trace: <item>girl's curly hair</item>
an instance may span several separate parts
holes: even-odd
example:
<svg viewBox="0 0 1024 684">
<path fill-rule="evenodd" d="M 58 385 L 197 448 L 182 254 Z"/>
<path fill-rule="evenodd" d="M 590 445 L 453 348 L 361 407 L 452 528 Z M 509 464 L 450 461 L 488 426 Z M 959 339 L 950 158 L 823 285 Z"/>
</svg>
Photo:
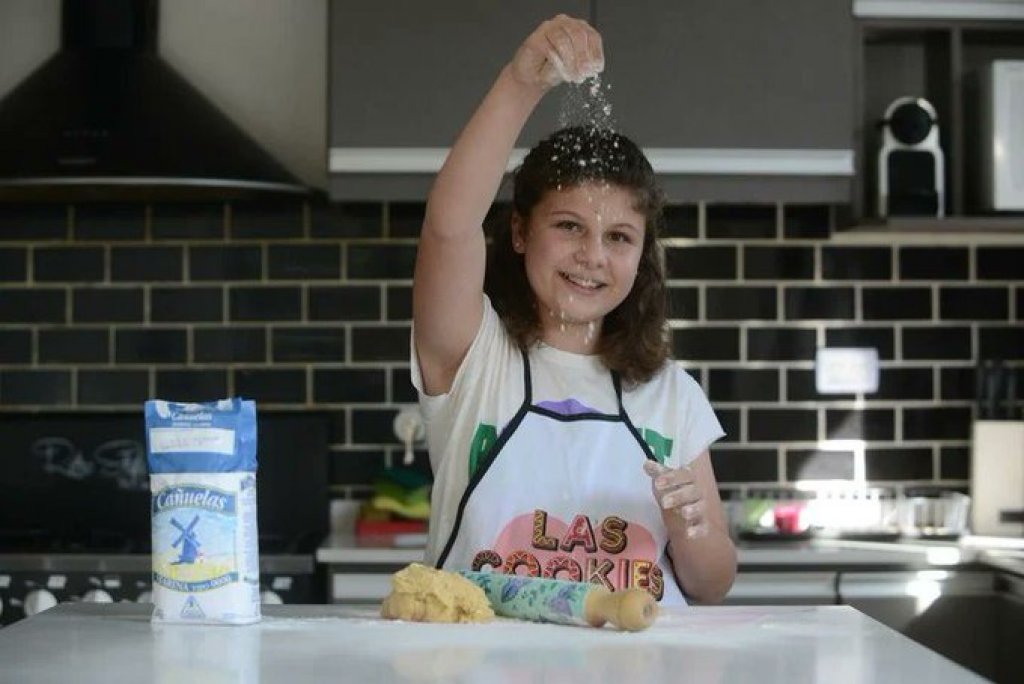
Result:
<svg viewBox="0 0 1024 684">
<path fill-rule="evenodd" d="M 573 126 L 555 132 L 532 149 L 514 174 L 512 210 L 527 223 L 533 209 L 549 191 L 590 183 L 608 184 L 633 191 L 636 209 L 646 217 L 641 259 L 633 287 L 623 302 L 605 317 L 597 351 L 606 366 L 620 374 L 627 387 L 647 381 L 661 368 L 669 357 L 669 343 L 666 333 L 666 290 L 658 240 L 662 222 L 663 197 L 650 164 L 638 146 L 626 137 L 608 129 L 585 126 Z M 526 349 L 540 339 L 542 329 L 536 299 L 527 278 L 523 256 L 512 249 L 511 216 L 505 216 L 492 232 L 484 289 L 509 332 L 522 349 Z"/>
</svg>

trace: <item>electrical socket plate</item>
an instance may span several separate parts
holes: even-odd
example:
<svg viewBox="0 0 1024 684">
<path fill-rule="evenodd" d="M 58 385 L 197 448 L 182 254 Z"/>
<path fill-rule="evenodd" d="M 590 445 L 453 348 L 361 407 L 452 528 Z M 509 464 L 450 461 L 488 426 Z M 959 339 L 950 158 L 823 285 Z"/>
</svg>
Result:
<svg viewBox="0 0 1024 684">
<path fill-rule="evenodd" d="M 815 381 L 816 391 L 820 394 L 864 394 L 877 392 L 879 383 L 879 366 L 877 349 L 873 348 L 819 348 L 816 355 L 815 368 Z"/>
</svg>

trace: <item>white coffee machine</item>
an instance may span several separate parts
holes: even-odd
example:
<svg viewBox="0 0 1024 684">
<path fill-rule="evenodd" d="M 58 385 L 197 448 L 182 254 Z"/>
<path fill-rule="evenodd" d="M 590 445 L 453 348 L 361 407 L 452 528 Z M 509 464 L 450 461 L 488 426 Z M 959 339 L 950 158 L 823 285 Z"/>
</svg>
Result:
<svg viewBox="0 0 1024 684">
<path fill-rule="evenodd" d="M 879 216 L 943 216 L 945 199 L 944 168 L 944 157 L 940 146 L 938 120 L 935 108 L 926 99 L 906 96 L 898 98 L 889 105 L 880 124 L 882 131 L 882 141 L 878 158 L 878 188 L 877 207 Z"/>
</svg>

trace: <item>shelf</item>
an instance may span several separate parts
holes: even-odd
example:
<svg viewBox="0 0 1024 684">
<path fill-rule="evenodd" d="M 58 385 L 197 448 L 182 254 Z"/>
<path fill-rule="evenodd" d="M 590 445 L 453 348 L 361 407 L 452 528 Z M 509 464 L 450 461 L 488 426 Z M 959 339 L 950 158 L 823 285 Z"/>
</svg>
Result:
<svg viewBox="0 0 1024 684">
<path fill-rule="evenodd" d="M 837 242 L 854 242 L 898 239 L 902 242 L 929 242 L 945 244 L 975 244 L 979 243 L 1024 244 L 1024 215 L 1011 216 L 967 216 L 940 218 L 922 217 L 896 217 L 885 220 L 866 219 L 853 226 L 838 229 L 834 234 Z"/>
</svg>

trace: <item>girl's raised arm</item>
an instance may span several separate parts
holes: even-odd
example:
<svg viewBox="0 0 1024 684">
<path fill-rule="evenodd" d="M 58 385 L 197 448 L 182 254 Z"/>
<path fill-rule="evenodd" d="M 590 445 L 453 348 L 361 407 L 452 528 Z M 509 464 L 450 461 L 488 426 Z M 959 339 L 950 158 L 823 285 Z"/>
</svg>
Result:
<svg viewBox="0 0 1024 684">
<path fill-rule="evenodd" d="M 491 88 L 453 145 L 428 197 L 415 268 L 413 292 L 414 341 L 426 393 L 434 395 L 447 392 L 480 324 L 486 253 L 482 223 L 498 189 L 511 152 L 523 126 L 541 98 L 553 86 L 567 80 L 578 81 L 603 70 L 603 53 L 600 35 L 584 21 L 560 15 L 541 24 L 521 45 L 511 62 L 504 67 Z"/>
</svg>

